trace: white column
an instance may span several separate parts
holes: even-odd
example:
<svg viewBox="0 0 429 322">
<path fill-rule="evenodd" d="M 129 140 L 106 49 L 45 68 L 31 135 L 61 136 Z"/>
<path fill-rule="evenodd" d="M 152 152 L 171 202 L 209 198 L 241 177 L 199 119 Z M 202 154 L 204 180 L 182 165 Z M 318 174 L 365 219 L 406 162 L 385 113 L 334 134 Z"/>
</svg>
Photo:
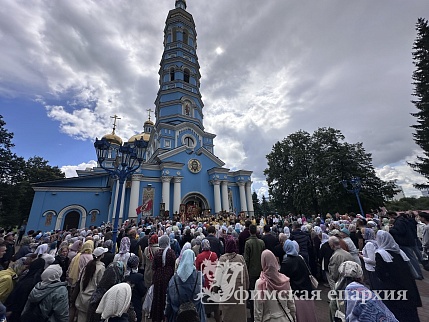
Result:
<svg viewBox="0 0 429 322">
<path fill-rule="evenodd" d="M 222 181 L 221 184 L 222 210 L 229 212 L 230 211 L 229 207 L 228 192 L 228 181 Z"/>
<path fill-rule="evenodd" d="M 251 216 L 254 214 L 253 201 L 252 197 L 251 186 L 252 182 L 251 181 L 247 181 L 245 187 L 247 203 L 247 209 L 249 213 L 250 217 Z"/>
<path fill-rule="evenodd" d="M 111 223 L 113 223 L 115 219 L 116 215 L 117 197 L 118 199 L 119 189 L 119 182 L 120 181 L 116 180 L 116 184 L 114 197 L 113 204 L 113 210 L 112 214 Z"/>
<path fill-rule="evenodd" d="M 177 211 L 178 215 L 180 212 L 181 194 L 181 182 L 183 178 L 184 177 L 174 177 L 173 181 L 174 183 L 174 192 L 173 209 L 173 213 L 174 215 Z"/>
<path fill-rule="evenodd" d="M 241 211 L 247 212 L 246 196 L 245 191 L 245 182 L 238 182 L 239 190 L 240 199 Z"/>
<path fill-rule="evenodd" d="M 217 213 L 221 212 L 221 204 L 220 185 L 220 181 L 218 180 L 213 180 L 212 183 L 214 187 L 214 212 Z"/>
<path fill-rule="evenodd" d="M 163 176 L 162 178 L 161 176 L 162 182 L 162 201 L 165 205 L 165 211 L 169 211 L 170 209 L 170 182 L 172 177 L 170 176 Z"/>
<path fill-rule="evenodd" d="M 128 217 L 129 219 L 136 218 L 137 218 L 136 209 L 138 207 L 142 205 L 139 202 L 140 183 L 140 179 L 141 175 L 132 175 L 131 180 L 131 188 L 130 197 L 129 208 Z"/>
</svg>

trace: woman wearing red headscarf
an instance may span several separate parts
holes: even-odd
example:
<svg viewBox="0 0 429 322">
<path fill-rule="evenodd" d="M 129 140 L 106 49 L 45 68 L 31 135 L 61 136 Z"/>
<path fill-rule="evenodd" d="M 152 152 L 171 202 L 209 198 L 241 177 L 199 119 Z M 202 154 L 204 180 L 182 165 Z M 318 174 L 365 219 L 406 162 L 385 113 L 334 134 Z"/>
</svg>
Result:
<svg viewBox="0 0 429 322">
<path fill-rule="evenodd" d="M 149 288 L 152 284 L 153 273 L 152 266 L 153 261 L 155 254 L 158 252 L 159 248 L 158 241 L 158 237 L 155 233 L 149 238 L 148 247 L 145 248 L 143 256 L 142 266 L 144 270 L 144 283 L 146 288 Z"/>
<path fill-rule="evenodd" d="M 292 294 L 290 292 L 290 287 L 289 278 L 279 272 L 279 265 L 275 256 L 270 250 L 264 250 L 261 255 L 261 260 L 262 270 L 260 276 L 255 285 L 256 297 L 254 308 L 254 322 L 264 322 L 268 321 L 275 322 L 289 322 L 296 321 L 295 314 L 295 306 Z M 274 298 L 271 296 L 273 292 L 275 293 Z"/>
</svg>

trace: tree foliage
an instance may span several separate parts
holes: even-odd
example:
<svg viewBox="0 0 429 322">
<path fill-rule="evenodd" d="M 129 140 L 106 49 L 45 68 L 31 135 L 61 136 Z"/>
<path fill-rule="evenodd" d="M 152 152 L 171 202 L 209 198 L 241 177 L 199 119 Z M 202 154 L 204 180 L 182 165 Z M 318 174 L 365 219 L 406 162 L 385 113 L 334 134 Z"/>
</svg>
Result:
<svg viewBox="0 0 429 322">
<path fill-rule="evenodd" d="M 5 225 L 14 226 L 20 224 L 22 220 L 27 218 L 30 212 L 34 194 L 31 184 L 33 183 L 60 179 L 65 177 L 59 168 L 50 166 L 47 161 L 40 157 L 36 156 L 27 160 L 18 156 L 11 151 L 14 146 L 12 142 L 13 134 L 7 131 L 3 118 L 0 114 L 0 224 Z"/>
<path fill-rule="evenodd" d="M 421 197 L 419 198 L 403 198 L 397 201 L 390 201 L 386 203 L 386 208 L 390 211 L 398 211 L 419 210 L 429 210 L 429 197 Z"/>
<path fill-rule="evenodd" d="M 359 209 L 354 195 L 348 193 L 341 184 L 341 180 L 349 180 L 355 177 L 361 177 L 362 187 L 360 194 L 364 209 L 375 208 L 383 204 L 386 198 L 391 198 L 395 191 L 395 182 L 384 182 L 376 176 L 372 163 L 371 154 L 365 152 L 362 143 L 351 144 L 344 141 L 344 137 L 339 130 L 331 128 L 320 128 L 312 134 L 301 130 L 290 135 L 273 146 L 271 153 L 267 155 L 268 167 L 264 172 L 269 188 L 269 192 L 276 208 L 283 213 L 291 212 L 296 213 L 314 214 L 339 211 L 341 212 L 350 211 Z"/>
<path fill-rule="evenodd" d="M 423 156 L 418 156 L 416 163 L 409 163 L 412 168 L 429 180 L 429 30 L 428 21 L 420 17 L 416 25 L 417 35 L 416 39 L 413 45 L 413 62 L 415 66 L 415 69 L 412 76 L 413 80 L 414 90 L 413 95 L 417 98 L 412 101 L 418 111 L 411 114 L 417 118 L 417 124 L 411 126 L 416 130 L 413 134 L 414 140 L 420 147 L 423 151 Z M 425 189 L 429 188 L 429 181 L 424 184 L 415 184 L 414 186 L 419 189 Z"/>
</svg>

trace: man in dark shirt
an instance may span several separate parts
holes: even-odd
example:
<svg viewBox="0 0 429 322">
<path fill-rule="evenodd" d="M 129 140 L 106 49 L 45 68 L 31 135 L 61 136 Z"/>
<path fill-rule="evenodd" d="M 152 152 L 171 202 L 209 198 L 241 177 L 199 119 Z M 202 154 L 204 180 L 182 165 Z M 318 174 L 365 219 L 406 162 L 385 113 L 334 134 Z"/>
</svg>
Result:
<svg viewBox="0 0 429 322">
<path fill-rule="evenodd" d="M 293 229 L 290 235 L 290 240 L 294 240 L 298 243 L 299 247 L 299 254 L 303 257 L 307 264 L 308 266 L 309 262 L 309 250 L 311 247 L 311 242 L 309 234 L 301 230 L 301 225 L 297 222 L 293 222 L 292 225 L 292 229 Z"/>
<path fill-rule="evenodd" d="M 145 230 L 145 234 L 138 242 L 138 244 L 140 248 L 141 253 L 144 254 L 144 251 L 145 249 L 148 245 L 149 237 L 151 230 L 152 229 L 147 229 Z"/>
<path fill-rule="evenodd" d="M 217 257 L 219 258 L 224 252 L 224 248 L 219 239 L 215 236 L 216 230 L 214 226 L 209 226 L 207 229 L 208 234 L 206 238 L 210 243 L 210 250 L 216 253 Z"/>
<path fill-rule="evenodd" d="M 137 257 L 141 258 L 141 252 L 139 255 L 139 249 L 138 240 L 136 239 L 137 235 L 136 230 L 134 229 L 132 229 L 128 231 L 128 236 L 130 240 L 130 253 L 132 253 L 136 255 Z"/>
<path fill-rule="evenodd" d="M 242 256 L 244 254 L 245 244 L 246 240 L 250 237 L 249 226 L 251 225 L 251 221 L 250 220 L 246 220 L 245 225 L 245 229 L 240 233 L 238 238 L 239 240 L 239 252 Z"/>
<path fill-rule="evenodd" d="M 265 245 L 265 249 L 267 249 L 274 253 L 274 249 L 275 247 L 279 242 L 277 238 L 271 233 L 271 230 L 269 225 L 265 225 L 264 228 L 264 234 L 261 239 L 263 240 Z"/>
</svg>

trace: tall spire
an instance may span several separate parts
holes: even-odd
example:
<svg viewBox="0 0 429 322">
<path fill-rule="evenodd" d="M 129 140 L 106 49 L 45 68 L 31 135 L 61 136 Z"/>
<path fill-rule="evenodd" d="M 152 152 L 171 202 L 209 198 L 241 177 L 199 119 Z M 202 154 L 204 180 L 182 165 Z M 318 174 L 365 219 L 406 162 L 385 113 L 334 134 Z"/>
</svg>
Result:
<svg viewBox="0 0 429 322">
<path fill-rule="evenodd" d="M 176 0 L 175 3 L 175 7 L 178 8 L 183 8 L 181 9 L 186 10 L 186 0 Z"/>
</svg>

